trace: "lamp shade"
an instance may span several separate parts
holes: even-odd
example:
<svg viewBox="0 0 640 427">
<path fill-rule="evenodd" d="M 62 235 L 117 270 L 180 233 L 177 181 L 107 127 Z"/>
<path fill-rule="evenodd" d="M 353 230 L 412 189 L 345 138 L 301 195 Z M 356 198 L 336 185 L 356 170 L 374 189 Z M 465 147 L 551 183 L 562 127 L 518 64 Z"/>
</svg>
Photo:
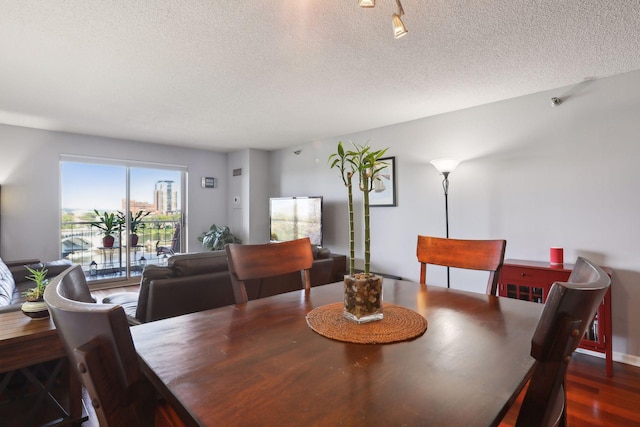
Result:
<svg viewBox="0 0 640 427">
<path fill-rule="evenodd" d="M 398 14 L 394 14 L 392 18 L 393 24 L 393 28 L 394 38 L 398 39 L 399 38 L 407 34 L 407 30 L 400 17 Z"/>
<path fill-rule="evenodd" d="M 442 158 L 440 159 L 436 159 L 429 162 L 441 173 L 449 173 L 455 170 L 460 162 L 459 160 L 448 158 Z"/>
</svg>

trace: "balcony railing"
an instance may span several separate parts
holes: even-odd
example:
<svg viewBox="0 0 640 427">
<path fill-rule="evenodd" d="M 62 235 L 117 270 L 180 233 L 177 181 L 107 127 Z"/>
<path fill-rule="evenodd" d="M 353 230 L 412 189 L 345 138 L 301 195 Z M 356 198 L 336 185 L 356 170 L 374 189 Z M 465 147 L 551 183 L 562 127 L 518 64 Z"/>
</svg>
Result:
<svg viewBox="0 0 640 427">
<path fill-rule="evenodd" d="M 145 265 L 154 264 L 165 264 L 168 256 L 173 252 L 181 252 L 180 233 L 180 222 L 168 220 L 151 220 L 143 222 L 145 228 L 139 227 L 137 232 L 138 240 L 136 245 L 131 245 L 124 231 L 114 234 L 115 242 L 112 248 L 105 248 L 102 242 L 103 232 L 91 226 L 92 222 L 63 222 L 61 234 L 61 254 L 63 258 L 71 260 L 75 264 L 80 264 L 88 279 L 92 280 L 131 275 L 139 275 Z"/>
</svg>

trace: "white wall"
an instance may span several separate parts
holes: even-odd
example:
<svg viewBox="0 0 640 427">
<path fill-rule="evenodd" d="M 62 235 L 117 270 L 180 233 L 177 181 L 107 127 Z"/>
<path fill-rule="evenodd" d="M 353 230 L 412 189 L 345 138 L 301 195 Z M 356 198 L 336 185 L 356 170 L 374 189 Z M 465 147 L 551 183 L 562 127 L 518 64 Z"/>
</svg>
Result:
<svg viewBox="0 0 640 427">
<path fill-rule="evenodd" d="M 0 183 L 2 187 L 0 257 L 9 260 L 36 258 L 47 260 L 58 259 L 60 252 L 60 221 L 59 162 L 61 154 L 69 154 L 117 159 L 133 160 L 187 166 L 190 177 L 188 187 L 188 209 L 187 250 L 192 251 L 202 251 L 202 246 L 196 239 L 214 223 L 227 223 L 226 205 L 228 181 L 226 173 L 227 167 L 227 155 L 215 152 L 104 138 L 66 133 L 45 131 L 4 125 L 0 125 Z M 215 189 L 205 189 L 200 186 L 202 176 L 213 176 L 219 180 Z"/>
<path fill-rule="evenodd" d="M 269 153 L 267 151 L 252 149 L 246 149 L 229 154 L 229 173 L 230 179 L 228 211 L 229 215 L 229 226 L 232 232 L 246 244 L 254 244 L 267 243 L 269 239 L 269 216 L 268 205 L 269 201 L 268 182 Z M 238 168 L 243 169 L 240 176 L 232 176 L 233 170 Z"/>
<path fill-rule="evenodd" d="M 269 233 L 269 213 L 268 206 L 269 202 L 268 181 L 267 177 L 269 170 L 269 153 L 265 151 L 252 149 L 250 152 L 250 173 L 248 193 L 251 210 L 249 214 L 250 230 L 248 243 L 257 244 L 268 243 L 270 238 Z"/>
<path fill-rule="evenodd" d="M 398 207 L 372 207 L 372 270 L 418 280 L 419 268 L 415 253 L 417 234 L 444 236 L 444 199 L 440 177 L 429 161 L 441 157 L 455 157 L 464 161 L 450 176 L 449 205 L 451 238 L 507 238 L 506 258 L 549 261 L 549 246 L 565 247 L 565 260 L 570 261 L 581 255 L 613 269 L 613 345 L 616 359 L 638 364 L 640 358 L 640 179 L 640 71 L 469 109 L 304 145 L 302 153 L 296 157 L 289 148 L 271 154 L 271 196 L 320 194 L 325 197 L 325 243 L 333 252 L 348 253 L 346 192 L 335 170 L 329 170 L 327 160 L 339 140 L 370 144 L 374 148 L 390 147 L 389 156 L 396 156 Z M 445 285 L 444 269 L 429 268 L 429 281 Z M 465 283 L 467 276 L 452 274 L 452 287 L 467 289 L 474 287 Z M 550 107 L 550 99 L 553 95 L 564 99 L 560 106 Z M 358 264 L 362 265 L 362 245 L 356 248 Z M 355 240 L 363 238 L 360 231 Z"/>
<path fill-rule="evenodd" d="M 249 221 L 248 214 L 249 210 L 243 208 L 248 205 L 248 200 L 246 196 L 248 192 L 249 180 L 249 149 L 235 152 L 229 154 L 228 159 L 228 170 L 227 174 L 229 178 L 228 198 L 227 199 L 228 224 L 216 224 L 219 225 L 228 225 L 232 233 L 236 236 L 241 239 L 243 243 L 248 243 L 249 232 Z M 237 176 L 233 176 L 233 170 L 241 169 L 241 174 Z"/>
</svg>

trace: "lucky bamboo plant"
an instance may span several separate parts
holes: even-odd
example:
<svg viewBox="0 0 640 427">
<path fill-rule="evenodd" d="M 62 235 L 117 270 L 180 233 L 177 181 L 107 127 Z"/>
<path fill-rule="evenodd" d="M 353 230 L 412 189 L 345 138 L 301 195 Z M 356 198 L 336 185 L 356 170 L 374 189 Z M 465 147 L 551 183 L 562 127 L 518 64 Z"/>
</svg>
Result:
<svg viewBox="0 0 640 427">
<path fill-rule="evenodd" d="M 353 143 L 353 149 L 346 152 L 340 140 L 336 152 L 329 157 L 331 168 L 337 168 L 348 191 L 349 228 L 350 238 L 350 266 L 349 273 L 352 277 L 355 273 L 354 226 L 352 179 L 355 174 L 357 176 L 359 189 L 363 192 L 364 216 L 364 274 L 370 274 L 370 214 L 369 193 L 373 190 L 375 181 L 379 178 L 379 173 L 386 167 L 386 163 L 380 161 L 389 148 L 373 151 L 368 144 L 360 145 Z"/>
</svg>

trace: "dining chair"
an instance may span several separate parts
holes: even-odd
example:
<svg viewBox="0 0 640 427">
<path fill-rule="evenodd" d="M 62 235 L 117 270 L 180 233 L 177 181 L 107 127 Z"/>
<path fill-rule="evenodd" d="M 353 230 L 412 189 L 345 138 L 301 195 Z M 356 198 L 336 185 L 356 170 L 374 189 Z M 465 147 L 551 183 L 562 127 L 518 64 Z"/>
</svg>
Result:
<svg viewBox="0 0 640 427">
<path fill-rule="evenodd" d="M 162 402 L 158 403 L 155 389 L 141 372 L 126 316 L 122 307 L 118 305 L 92 303 L 82 296 L 79 300 L 73 299 L 80 294 L 76 291 L 82 284 L 87 285 L 80 265 L 76 265 L 69 268 L 52 280 L 45 290 L 44 298 L 62 341 L 68 357 L 80 381 L 87 390 L 97 417 L 101 426 L 161 426 L 182 425 L 178 417 L 168 404 Z"/>
<path fill-rule="evenodd" d="M 426 284 L 426 265 L 428 264 L 458 268 L 467 269 L 489 271 L 490 273 L 486 290 L 487 295 L 497 295 L 497 288 L 500 270 L 503 264 L 506 245 L 506 240 L 469 240 L 442 238 L 418 235 L 417 246 L 417 257 L 420 264 L 420 284 Z"/>
<path fill-rule="evenodd" d="M 95 298 L 91 295 L 89 287 L 86 281 L 85 275 L 81 268 L 73 268 L 69 267 L 62 272 L 62 273 L 66 274 L 65 285 L 64 289 L 62 291 L 65 298 L 86 303 L 94 303 L 96 302 Z"/>
<path fill-rule="evenodd" d="M 264 244 L 238 244 L 230 243 L 225 246 L 236 304 L 242 304 L 248 301 L 246 281 L 257 279 L 262 287 L 262 280 L 268 278 L 298 271 L 301 273 L 301 283 L 308 292 L 311 286 L 310 275 L 310 270 L 313 264 L 313 254 L 309 237 L 284 242 Z"/>
<path fill-rule="evenodd" d="M 156 243 L 156 256 L 165 255 L 172 255 L 180 251 L 181 227 L 180 223 L 176 223 L 174 232 L 173 236 L 171 240 L 171 246 L 160 246 L 160 239 Z"/>
<path fill-rule="evenodd" d="M 562 426 L 566 425 L 566 399 L 564 383 L 567 368 L 572 354 L 579 344 L 587 328 L 591 322 L 610 285 L 610 277 L 601 268 L 584 258 L 579 256 L 567 283 L 559 282 L 554 283 L 549 294 L 531 342 L 531 356 L 536 360 L 532 376 L 516 421 L 516 427 Z"/>
</svg>

